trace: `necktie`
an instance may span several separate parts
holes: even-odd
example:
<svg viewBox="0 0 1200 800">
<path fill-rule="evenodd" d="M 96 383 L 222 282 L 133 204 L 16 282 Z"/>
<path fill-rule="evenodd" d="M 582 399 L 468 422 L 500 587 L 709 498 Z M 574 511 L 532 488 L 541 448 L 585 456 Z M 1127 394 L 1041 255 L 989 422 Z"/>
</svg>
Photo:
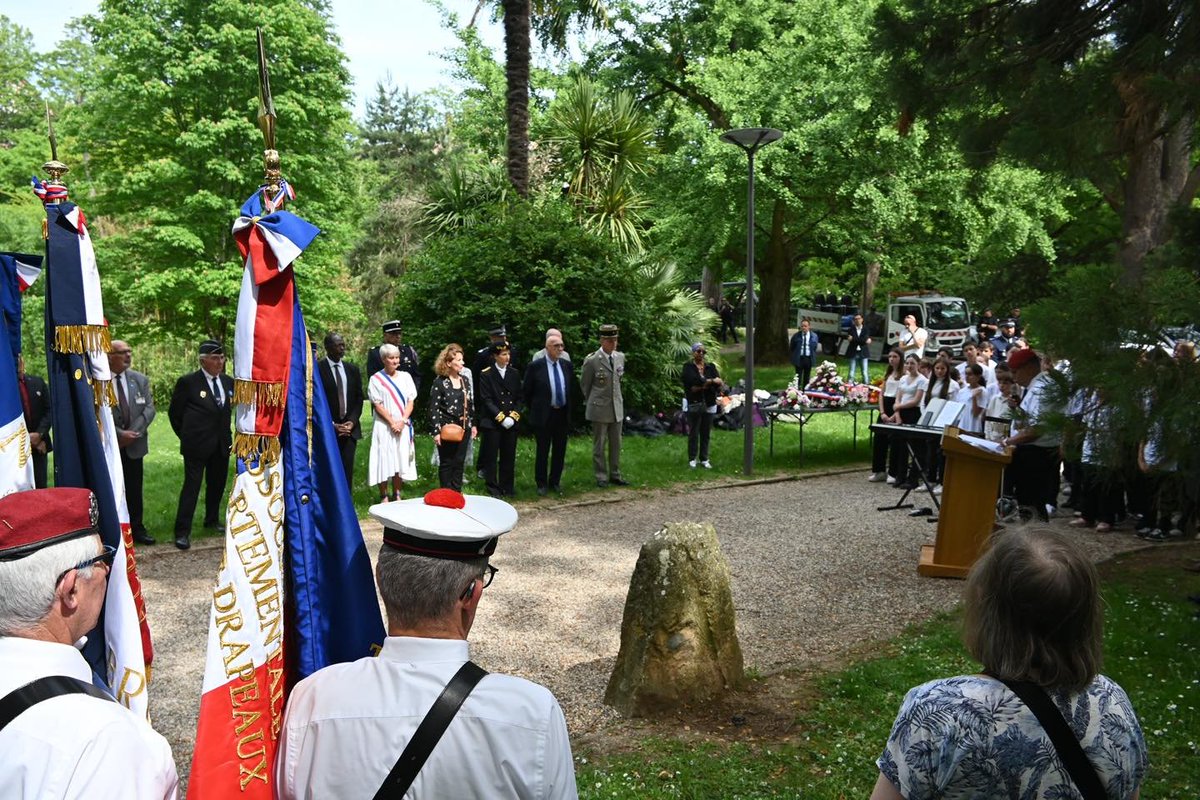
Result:
<svg viewBox="0 0 1200 800">
<path fill-rule="evenodd" d="M 342 366 L 340 362 L 333 365 L 334 369 L 335 390 L 337 394 L 337 402 L 338 420 L 344 419 L 346 415 L 346 402 L 344 384 L 342 376 Z"/>
<path fill-rule="evenodd" d="M 561 385 L 561 376 L 557 362 L 550 362 L 550 372 L 552 384 L 553 398 L 553 406 L 557 408 L 566 404 L 562 394 Z"/>
<path fill-rule="evenodd" d="M 130 423 L 130 413 L 125 386 L 124 374 L 116 375 L 117 393 L 121 417 L 122 427 L 127 429 Z"/>
<path fill-rule="evenodd" d="M 27 428 L 32 425 L 32 413 L 31 402 L 27 385 L 23 377 L 18 383 L 22 400 L 23 414 Z"/>
<path fill-rule="evenodd" d="M 223 407 L 223 402 L 217 378 L 212 376 L 210 379 L 215 403 L 219 407 Z"/>
</svg>

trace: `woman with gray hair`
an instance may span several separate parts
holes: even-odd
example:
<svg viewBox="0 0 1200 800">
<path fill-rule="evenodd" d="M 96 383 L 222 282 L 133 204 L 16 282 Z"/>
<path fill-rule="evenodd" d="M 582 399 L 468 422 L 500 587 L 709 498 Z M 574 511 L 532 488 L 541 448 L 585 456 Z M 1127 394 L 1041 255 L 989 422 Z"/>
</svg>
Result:
<svg viewBox="0 0 1200 800">
<path fill-rule="evenodd" d="M 1058 532 L 1042 529 L 999 531 L 971 571 L 965 589 L 964 642 L 973 657 L 983 665 L 983 673 L 932 681 L 908 691 L 878 764 L 880 774 L 871 800 L 934 798 L 985 800 L 1017 797 L 1106 798 L 1116 800 L 1136 799 L 1147 768 L 1145 739 L 1127 694 L 1115 682 L 1100 674 L 1103 620 L 1097 571 L 1085 552 Z"/>
<path fill-rule="evenodd" d="M 400 352 L 397 346 L 383 343 L 378 350 L 384 367 L 370 377 L 368 395 L 374 409 L 369 466 L 369 483 L 379 486 L 380 502 L 399 500 L 403 480 L 414 481 L 417 477 L 415 454 L 414 428 L 411 419 L 417 390 L 409 373 L 399 370 Z M 387 491 L 390 480 L 391 492 Z"/>
</svg>

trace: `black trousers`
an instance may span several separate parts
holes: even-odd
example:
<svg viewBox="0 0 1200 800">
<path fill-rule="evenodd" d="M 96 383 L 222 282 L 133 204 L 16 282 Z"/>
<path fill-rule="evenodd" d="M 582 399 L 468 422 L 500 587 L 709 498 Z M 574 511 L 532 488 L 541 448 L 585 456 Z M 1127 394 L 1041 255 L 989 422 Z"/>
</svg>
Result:
<svg viewBox="0 0 1200 800">
<path fill-rule="evenodd" d="M 546 423 L 535 430 L 536 447 L 535 466 L 535 484 L 540 488 L 558 489 L 564 466 L 568 435 L 567 412 L 563 409 L 549 409 Z"/>
<path fill-rule="evenodd" d="M 125 450 L 120 450 L 120 456 L 125 486 L 127 505 L 131 532 L 135 535 L 147 533 L 143 518 L 144 508 L 143 495 L 144 473 L 144 458 L 131 458 L 127 456 Z"/>
<path fill-rule="evenodd" d="M 509 429 L 499 427 L 494 429 L 486 428 L 481 430 L 480 461 L 480 469 L 484 472 L 486 484 L 489 491 L 492 495 L 501 494 L 510 495 L 515 493 L 515 461 L 517 446 L 517 429 L 515 425 Z"/>
<path fill-rule="evenodd" d="M 919 456 L 910 459 L 909 448 L 906 440 L 899 436 L 892 436 L 889 474 L 893 475 L 898 482 L 904 482 L 919 484 L 921 472 L 925 469 L 919 457 L 924 454 L 924 444 L 918 440 L 913 442 L 913 453 Z M 914 424 L 920 419 L 921 411 L 916 407 L 908 407 L 900 409 L 900 417 L 901 423 L 908 425 Z"/>
<path fill-rule="evenodd" d="M 35 488 L 48 488 L 48 454 L 34 451 L 32 454 L 35 484 Z"/>
<path fill-rule="evenodd" d="M 354 486 L 353 479 L 353 475 L 357 443 L 357 440 L 352 436 L 337 436 L 337 442 L 348 487 L 353 491 Z"/>
<path fill-rule="evenodd" d="M 174 528 L 175 536 L 189 536 L 202 480 L 205 485 L 205 502 L 204 525 L 215 525 L 223 516 L 220 512 L 220 501 L 226 486 L 229 464 L 229 453 L 223 450 L 219 450 L 206 459 L 184 457 L 184 479 L 180 494 L 178 507 Z"/>
<path fill-rule="evenodd" d="M 712 416 L 705 407 L 695 411 L 687 411 L 687 418 L 689 426 L 688 451 L 688 457 L 689 461 L 697 460 L 702 462 L 709 460 L 709 450 Z"/>
<path fill-rule="evenodd" d="M 1011 475 L 1015 497 L 1019 505 L 1031 507 L 1036 517 L 1043 521 L 1048 521 L 1047 505 L 1056 505 L 1058 490 L 1059 456 L 1057 447 L 1041 447 L 1029 444 L 1017 445 L 1007 472 Z"/>
<path fill-rule="evenodd" d="M 802 390 L 806 387 L 810 379 L 813 362 L 813 356 L 798 356 L 798 364 L 794 365 L 798 379 L 798 388 Z"/>
<path fill-rule="evenodd" d="M 1122 491 L 1122 482 L 1119 475 L 1116 471 L 1097 464 L 1081 463 L 1080 468 L 1083 487 L 1082 503 L 1077 505 L 1084 518 L 1090 522 L 1101 522 L 1112 524 L 1115 520 L 1119 496 Z"/>
<path fill-rule="evenodd" d="M 891 438 L 886 432 L 875 432 L 873 436 L 872 467 L 872 473 L 881 473 L 887 469 Z M 889 416 L 894 413 L 895 397 L 883 396 L 883 414 Z M 888 470 L 888 474 L 895 476 L 894 470 Z"/>
<path fill-rule="evenodd" d="M 722 342 L 727 342 L 726 331 L 733 335 L 732 336 L 735 344 L 739 342 L 734 324 L 732 312 L 721 314 L 722 325 L 721 330 L 719 335 Z"/>
<path fill-rule="evenodd" d="M 466 454 L 468 449 L 469 441 L 466 437 L 469 433 L 469 428 L 461 442 L 448 442 L 444 440 L 438 447 L 439 461 L 439 484 L 441 488 L 447 488 L 462 492 L 463 476 Z"/>
</svg>

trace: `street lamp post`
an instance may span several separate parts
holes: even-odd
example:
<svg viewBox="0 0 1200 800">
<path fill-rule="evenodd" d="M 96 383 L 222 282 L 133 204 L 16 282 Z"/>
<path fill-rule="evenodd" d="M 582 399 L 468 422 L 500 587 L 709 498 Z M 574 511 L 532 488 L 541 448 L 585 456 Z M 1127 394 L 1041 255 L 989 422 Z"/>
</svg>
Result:
<svg viewBox="0 0 1200 800">
<path fill-rule="evenodd" d="M 754 439 L 754 323 L 755 315 L 754 264 L 755 177 L 754 164 L 756 151 L 762 147 L 781 138 L 784 134 L 780 130 L 772 128 L 744 128 L 727 131 L 720 136 L 721 141 L 738 146 L 748 155 L 748 191 L 746 273 L 746 331 L 744 339 L 745 346 L 744 445 L 744 474 L 748 476 L 753 473 Z"/>
</svg>

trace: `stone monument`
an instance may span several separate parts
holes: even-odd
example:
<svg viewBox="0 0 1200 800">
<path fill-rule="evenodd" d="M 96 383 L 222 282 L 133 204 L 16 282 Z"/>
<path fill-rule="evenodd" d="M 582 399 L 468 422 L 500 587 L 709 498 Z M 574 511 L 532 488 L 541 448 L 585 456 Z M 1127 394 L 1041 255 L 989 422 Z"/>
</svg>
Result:
<svg viewBox="0 0 1200 800">
<path fill-rule="evenodd" d="M 739 685 L 743 677 L 743 659 L 735 629 L 735 618 L 730 586 L 730 572 L 712 523 L 669 523 L 643 544 L 630 584 L 623 616 L 620 650 L 605 695 L 605 702 L 627 716 L 640 716 L 695 701 L 707 700 Z"/>
</svg>

